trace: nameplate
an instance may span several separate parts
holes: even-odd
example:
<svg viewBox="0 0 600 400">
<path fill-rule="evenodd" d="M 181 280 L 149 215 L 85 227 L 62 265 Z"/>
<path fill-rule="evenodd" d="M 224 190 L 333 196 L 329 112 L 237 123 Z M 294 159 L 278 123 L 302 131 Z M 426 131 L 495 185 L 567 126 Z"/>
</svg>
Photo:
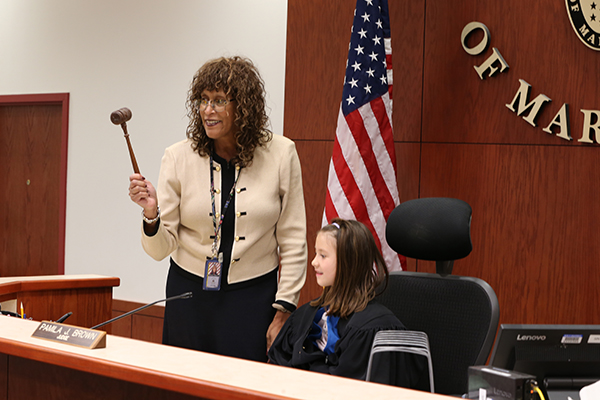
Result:
<svg viewBox="0 0 600 400">
<path fill-rule="evenodd" d="M 31 336 L 52 341 L 91 349 L 98 348 L 106 348 L 106 332 L 83 328 L 75 326 L 47 321 L 42 321 Z"/>
</svg>

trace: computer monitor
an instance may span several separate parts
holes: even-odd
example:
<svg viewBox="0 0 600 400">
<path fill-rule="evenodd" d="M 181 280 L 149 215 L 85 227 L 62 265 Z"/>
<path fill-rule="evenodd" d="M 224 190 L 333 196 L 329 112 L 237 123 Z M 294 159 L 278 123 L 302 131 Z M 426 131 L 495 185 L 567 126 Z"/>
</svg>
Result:
<svg viewBox="0 0 600 400">
<path fill-rule="evenodd" d="M 538 384 L 543 391 L 552 398 L 551 393 L 557 391 L 569 391 L 578 392 L 580 388 L 587 385 L 600 380 L 600 325 L 518 325 L 502 324 L 495 343 L 490 360 L 490 365 L 499 368 L 526 373 L 537 377 Z"/>
</svg>

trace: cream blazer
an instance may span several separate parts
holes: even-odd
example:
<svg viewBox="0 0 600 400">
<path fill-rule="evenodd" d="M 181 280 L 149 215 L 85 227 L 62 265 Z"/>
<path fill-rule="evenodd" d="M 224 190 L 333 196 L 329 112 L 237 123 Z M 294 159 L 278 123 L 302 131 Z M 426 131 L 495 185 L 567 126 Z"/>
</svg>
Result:
<svg viewBox="0 0 600 400">
<path fill-rule="evenodd" d="M 252 165 L 241 169 L 235 196 L 235 237 L 228 277 L 228 283 L 238 283 L 258 277 L 272 271 L 281 264 L 281 269 L 276 301 L 282 300 L 297 306 L 300 291 L 305 282 L 307 262 L 306 219 L 300 162 L 293 141 L 280 135 L 273 135 L 273 139 L 263 147 L 256 147 Z M 152 236 L 145 235 L 142 226 L 142 245 L 147 254 L 158 261 L 170 255 L 179 266 L 203 278 L 205 261 L 211 254 L 214 233 L 210 189 L 209 157 L 201 157 L 192 149 L 190 140 L 186 139 L 167 148 L 162 159 L 157 190 L 158 201 L 161 211 L 160 225 L 156 234 Z M 221 189 L 221 177 L 219 165 L 214 163 L 215 188 Z M 214 200 L 219 214 L 223 192 L 219 191 Z"/>
</svg>

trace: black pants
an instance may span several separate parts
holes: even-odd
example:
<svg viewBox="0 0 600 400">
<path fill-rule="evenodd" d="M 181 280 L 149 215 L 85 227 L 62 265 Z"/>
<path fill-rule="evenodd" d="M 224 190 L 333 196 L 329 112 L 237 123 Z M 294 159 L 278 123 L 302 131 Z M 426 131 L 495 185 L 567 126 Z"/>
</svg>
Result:
<svg viewBox="0 0 600 400">
<path fill-rule="evenodd" d="M 258 361 L 266 361 L 266 333 L 276 311 L 272 306 L 277 288 L 277 269 L 261 277 L 243 283 L 231 285 L 219 291 L 206 291 L 202 289 L 203 278 L 183 270 L 172 260 L 167 280 L 166 295 L 169 297 L 190 291 L 194 293 L 191 299 L 174 300 L 166 303 L 163 331 L 163 344 L 192 349 L 223 355 Z"/>
</svg>

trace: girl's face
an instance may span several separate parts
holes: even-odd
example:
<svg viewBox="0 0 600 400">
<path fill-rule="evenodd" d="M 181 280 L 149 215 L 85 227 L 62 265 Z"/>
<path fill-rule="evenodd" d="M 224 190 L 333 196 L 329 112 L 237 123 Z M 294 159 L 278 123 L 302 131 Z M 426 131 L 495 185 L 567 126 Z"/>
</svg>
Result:
<svg viewBox="0 0 600 400">
<path fill-rule="evenodd" d="M 336 250 L 336 239 L 331 234 L 319 232 L 316 239 L 315 249 L 316 255 L 311 264 L 315 269 L 317 283 L 323 287 L 332 286 L 335 280 L 337 263 Z"/>
</svg>

